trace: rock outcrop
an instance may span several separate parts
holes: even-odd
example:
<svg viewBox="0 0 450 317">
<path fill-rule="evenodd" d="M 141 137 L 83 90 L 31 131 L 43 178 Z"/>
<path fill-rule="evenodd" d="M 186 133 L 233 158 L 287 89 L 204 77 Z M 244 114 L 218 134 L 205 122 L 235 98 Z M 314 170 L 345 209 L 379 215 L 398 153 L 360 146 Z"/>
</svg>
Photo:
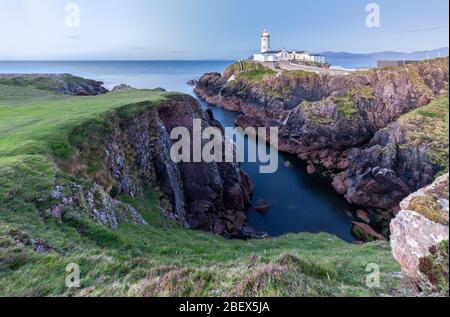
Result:
<svg viewBox="0 0 450 317">
<path fill-rule="evenodd" d="M 172 95 L 165 101 L 157 105 L 146 103 L 135 105 L 139 110 L 130 113 L 120 110 L 110 116 L 102 126 L 94 129 L 83 127 L 73 133 L 78 135 L 86 130 L 99 132 L 86 136 L 87 140 L 74 144 L 78 153 L 72 160 L 76 163 L 71 173 L 80 176 L 87 175 L 113 196 L 120 193 L 135 197 L 142 194 L 149 187 L 157 193 L 163 212 L 166 216 L 187 227 L 211 232 L 228 237 L 244 237 L 250 231 L 245 227 L 246 219 L 246 210 L 250 206 L 253 186 L 247 175 L 242 171 L 237 163 L 190 163 L 186 162 L 174 163 L 169 155 L 173 142 L 170 138 L 170 131 L 176 127 L 185 127 L 192 134 L 194 118 L 201 120 L 202 128 L 212 127 L 222 129 L 220 125 L 209 112 L 204 112 L 194 98 L 182 95 Z M 94 163 L 101 164 L 101 168 L 91 173 L 86 167 Z"/>
<path fill-rule="evenodd" d="M 352 234 L 356 237 L 362 241 L 366 242 L 373 241 L 386 241 L 385 237 L 378 233 L 367 224 L 366 223 L 356 222 L 356 221 L 352 223 Z"/>
<path fill-rule="evenodd" d="M 142 225 L 147 224 L 137 210 L 128 204 L 115 200 L 108 194 L 98 184 L 93 184 L 87 188 L 72 182 L 67 182 L 63 185 L 57 185 L 52 193 L 51 202 L 51 208 L 44 211 L 44 216 L 48 217 L 52 217 L 56 219 L 61 223 L 69 219 L 80 219 L 87 215 L 99 224 L 116 230 L 121 223 L 128 223 Z"/>
<path fill-rule="evenodd" d="M 103 82 L 86 79 L 68 74 L 0 74 L 0 84 L 20 86 L 27 86 L 45 90 L 53 91 L 61 94 L 77 96 L 87 96 L 103 94 L 109 91 L 103 87 Z"/>
<path fill-rule="evenodd" d="M 195 92 L 209 103 L 242 113 L 235 122 L 242 127 L 279 127 L 279 150 L 293 154 L 308 162 L 309 173 L 324 172 L 331 176 L 335 189 L 351 203 L 368 211 L 374 220 L 373 224 L 387 236 L 391 214 L 402 199 L 412 192 L 431 183 L 438 172 L 446 167 L 445 163 L 429 156 L 430 151 L 435 145 L 423 140 L 413 139 L 409 130 L 422 130 L 424 126 L 419 119 L 413 124 L 397 121 L 403 116 L 414 110 L 428 105 L 433 100 L 447 97 L 448 71 L 448 57 L 408 65 L 404 67 L 380 69 L 355 73 L 348 76 L 326 76 L 300 71 L 284 72 L 259 71 L 239 72 L 236 67 L 231 67 L 222 75 L 218 73 L 207 73 L 198 81 Z M 448 98 L 446 110 L 444 107 L 442 119 L 448 118 Z M 448 144 L 448 136 L 443 135 L 444 145 Z"/>
<path fill-rule="evenodd" d="M 449 175 L 447 174 L 438 179 L 431 185 L 407 197 L 400 204 L 401 210 L 391 224 L 391 244 L 394 257 L 399 262 L 406 277 L 421 290 L 429 292 L 439 291 L 448 294 L 449 265 L 448 258 L 449 222 Z"/>
<path fill-rule="evenodd" d="M 132 86 L 125 84 L 122 83 L 122 84 L 117 85 L 113 87 L 112 92 L 129 91 L 135 89 Z"/>
</svg>

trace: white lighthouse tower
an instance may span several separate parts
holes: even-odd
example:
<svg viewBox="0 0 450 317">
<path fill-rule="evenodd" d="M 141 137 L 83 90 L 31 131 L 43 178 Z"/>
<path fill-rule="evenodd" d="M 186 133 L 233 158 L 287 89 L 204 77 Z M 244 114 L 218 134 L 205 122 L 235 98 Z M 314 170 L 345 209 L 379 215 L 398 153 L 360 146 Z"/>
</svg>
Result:
<svg viewBox="0 0 450 317">
<path fill-rule="evenodd" d="M 262 54 L 266 53 L 270 51 L 270 33 L 266 30 L 264 30 L 261 36 L 261 52 Z"/>
</svg>

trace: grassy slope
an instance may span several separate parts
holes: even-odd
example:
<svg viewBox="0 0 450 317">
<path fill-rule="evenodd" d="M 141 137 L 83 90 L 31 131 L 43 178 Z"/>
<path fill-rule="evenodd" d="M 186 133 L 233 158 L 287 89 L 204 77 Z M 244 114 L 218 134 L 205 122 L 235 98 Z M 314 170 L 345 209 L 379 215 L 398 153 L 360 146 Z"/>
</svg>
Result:
<svg viewBox="0 0 450 317">
<path fill-rule="evenodd" d="M 411 112 L 401 117 L 399 121 L 402 126 L 405 126 L 408 132 L 409 141 L 407 147 L 415 146 L 415 147 L 427 145 L 429 149 L 428 155 L 431 161 L 443 167 L 443 169 L 440 174 L 446 174 L 449 170 L 449 100 L 447 91 L 445 96 L 440 97 L 433 101 L 428 105 Z"/>
<path fill-rule="evenodd" d="M 261 241 L 231 241 L 205 233 L 187 230 L 166 222 L 160 217 L 156 202 L 150 197 L 133 199 L 122 197 L 137 208 L 149 222 L 148 226 L 123 225 L 115 232 L 91 222 L 58 224 L 54 221 L 40 217 L 36 205 L 40 198 L 50 194 L 56 178 L 62 174 L 56 163 L 55 156 L 69 154 L 67 136 L 76 127 L 89 119 L 103 120 L 101 115 L 125 105 L 147 100 L 157 102 L 164 99 L 164 93 L 152 91 L 135 91 L 109 94 L 95 97 L 66 97 L 31 88 L 0 85 L 0 296 L 10 295 L 29 296 L 67 295 L 84 296 L 92 295 L 137 296 L 195 295 L 204 296 L 236 295 L 309 296 L 365 296 L 396 293 L 402 286 L 400 281 L 391 275 L 400 269 L 391 257 L 388 243 L 367 244 L 363 246 L 350 245 L 328 234 L 313 235 L 309 234 L 289 235 L 280 238 Z M 70 263 L 76 263 L 81 267 L 82 289 L 70 290 L 65 287 L 65 266 Z M 370 289 L 365 286 L 366 274 L 365 269 L 368 263 L 379 263 L 381 271 L 381 288 Z M 57 250 L 43 255 L 32 250 L 39 238 Z"/>
<path fill-rule="evenodd" d="M 269 76 L 273 76 L 277 74 L 277 72 L 270 69 L 266 67 L 259 63 L 244 61 L 238 62 L 229 66 L 225 71 L 225 77 L 228 78 L 233 75 L 237 75 L 237 79 L 242 79 L 251 82 L 257 82 L 261 81 L 264 77 Z M 241 64 L 245 68 L 241 72 Z"/>
</svg>

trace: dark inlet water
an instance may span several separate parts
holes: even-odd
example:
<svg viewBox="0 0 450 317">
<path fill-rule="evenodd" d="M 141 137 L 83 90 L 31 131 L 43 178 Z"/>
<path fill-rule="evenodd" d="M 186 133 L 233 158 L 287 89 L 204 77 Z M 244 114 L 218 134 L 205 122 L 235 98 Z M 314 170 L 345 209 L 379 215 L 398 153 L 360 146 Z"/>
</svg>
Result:
<svg viewBox="0 0 450 317">
<path fill-rule="evenodd" d="M 259 174 L 259 163 L 243 163 L 242 167 L 248 173 L 255 185 L 254 203 L 261 201 L 270 205 L 268 212 L 263 214 L 258 212 L 253 208 L 249 211 L 249 224 L 259 230 L 266 231 L 272 236 L 277 236 L 288 233 L 309 232 L 313 233 L 326 232 L 334 234 L 346 241 L 352 242 L 350 207 L 343 198 L 336 194 L 328 181 L 316 175 L 311 176 L 306 173 L 306 167 L 297 157 L 278 153 L 279 168 L 275 174 Z M 184 61 L 159 61 L 157 62 L 0 62 L 0 73 L 67 73 L 103 81 L 106 87 L 110 88 L 121 83 L 125 83 L 137 88 L 151 88 L 162 87 L 168 90 L 192 94 L 192 88 L 186 84 L 187 80 L 197 78 L 206 72 L 221 71 L 232 62 L 222 61 L 204 61 L 198 62 Z M 200 101 L 204 108 L 210 108 L 217 119 L 226 127 L 233 127 L 237 114 L 212 106 Z M 246 142 L 256 142 L 251 137 Z"/>
</svg>

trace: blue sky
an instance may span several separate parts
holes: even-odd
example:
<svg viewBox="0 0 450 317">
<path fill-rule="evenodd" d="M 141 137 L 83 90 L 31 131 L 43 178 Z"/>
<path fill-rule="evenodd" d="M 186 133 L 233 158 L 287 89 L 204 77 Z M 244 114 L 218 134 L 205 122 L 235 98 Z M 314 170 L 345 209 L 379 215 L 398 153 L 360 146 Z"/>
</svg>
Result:
<svg viewBox="0 0 450 317">
<path fill-rule="evenodd" d="M 314 53 L 329 50 L 339 51 L 366 52 L 392 50 L 409 52 L 419 50 L 433 49 L 448 46 L 449 30 L 449 0 L 285 0 L 281 1 L 257 0 L 54 0 L 0 0 L 0 60 L 11 59 L 81 60 L 110 59 L 126 60 L 131 59 L 145 60 L 156 59 L 232 59 L 246 57 L 259 49 L 261 30 L 267 28 L 272 34 L 272 48 L 306 49 Z M 365 22 L 367 14 L 364 7 L 371 2 L 379 4 L 381 27 L 368 29 Z M 65 8 L 72 1 L 80 6 L 80 28 L 68 28 L 65 23 L 67 15 Z"/>
</svg>

